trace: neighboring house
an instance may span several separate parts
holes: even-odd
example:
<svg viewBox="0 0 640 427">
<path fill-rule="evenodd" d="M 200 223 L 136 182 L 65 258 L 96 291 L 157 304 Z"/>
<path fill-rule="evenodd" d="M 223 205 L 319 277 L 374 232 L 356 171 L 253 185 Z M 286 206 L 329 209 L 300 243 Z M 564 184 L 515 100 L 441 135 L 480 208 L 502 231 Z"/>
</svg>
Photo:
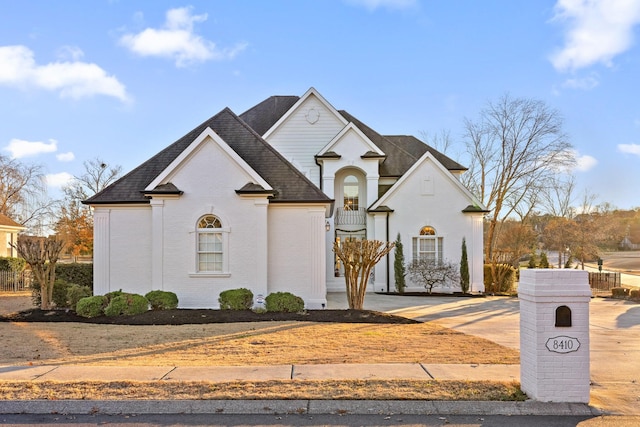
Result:
<svg viewBox="0 0 640 427">
<path fill-rule="evenodd" d="M 345 111 L 338 111 L 312 87 L 302 96 L 272 96 L 239 116 L 226 108 L 99 193 L 84 202 L 94 208 L 94 293 L 99 294 L 121 289 L 142 294 L 157 288 L 177 293 L 182 308 L 217 307 L 220 291 L 243 287 L 251 289 L 255 295 L 287 290 L 303 298 L 308 308 L 325 308 L 327 291 L 344 291 L 343 267 L 332 252 L 333 243 L 355 238 L 393 241 L 400 232 L 407 260 L 417 257 L 460 262 L 462 238 L 467 242 L 472 292 L 483 292 L 483 217 L 486 210 L 457 179 L 467 169 L 412 136 L 382 136 Z M 376 266 L 369 289 L 378 292 L 394 291 L 393 252 Z"/>
<path fill-rule="evenodd" d="M 18 234 L 26 228 L 3 214 L 0 214 L 0 257 L 18 257 L 17 252 L 13 245 L 17 243 Z"/>
</svg>

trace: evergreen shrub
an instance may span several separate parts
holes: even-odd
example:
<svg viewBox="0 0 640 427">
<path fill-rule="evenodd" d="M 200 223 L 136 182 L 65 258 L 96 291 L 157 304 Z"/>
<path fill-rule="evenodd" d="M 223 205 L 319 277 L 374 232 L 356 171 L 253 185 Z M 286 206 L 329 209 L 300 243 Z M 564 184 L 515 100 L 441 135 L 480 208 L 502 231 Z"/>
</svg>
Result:
<svg viewBox="0 0 640 427">
<path fill-rule="evenodd" d="M 92 292 L 89 286 L 83 286 L 76 284 L 70 284 L 67 288 L 67 304 L 70 309 L 75 311 L 78 301 L 83 298 L 87 297 L 92 296 Z"/>
<path fill-rule="evenodd" d="M 249 290 L 245 288 L 226 290 L 220 293 L 218 300 L 220 304 L 220 309 L 225 310 L 250 310 L 253 304 L 253 293 Z"/>
<path fill-rule="evenodd" d="M 0 271 L 4 271 L 21 272 L 25 269 L 27 264 L 25 260 L 21 258 L 7 257 L 0 257 Z"/>
<path fill-rule="evenodd" d="M 93 296 L 89 297 L 86 297 L 79 300 L 76 305 L 76 313 L 80 316 L 84 317 L 89 318 L 97 317 L 103 314 L 103 310 L 107 303 L 107 298 L 104 296 Z"/>
<path fill-rule="evenodd" d="M 158 290 L 154 290 L 147 293 L 144 297 L 148 300 L 152 310 L 165 310 L 174 309 L 178 307 L 178 298 L 176 294 L 172 292 Z"/>
<path fill-rule="evenodd" d="M 87 286 L 93 291 L 93 264 L 79 263 L 57 263 L 55 268 L 56 278 L 62 279 L 70 283 L 74 283 L 83 286 Z"/>
<path fill-rule="evenodd" d="M 107 306 L 104 310 L 104 314 L 107 316 L 132 315 L 144 313 L 149 310 L 149 302 L 144 296 L 136 294 L 123 293 L 112 298 Z"/>
<path fill-rule="evenodd" d="M 304 311 L 304 303 L 303 299 L 289 292 L 278 292 L 269 294 L 265 299 L 266 307 L 267 312 L 283 312 L 296 313 Z"/>
</svg>

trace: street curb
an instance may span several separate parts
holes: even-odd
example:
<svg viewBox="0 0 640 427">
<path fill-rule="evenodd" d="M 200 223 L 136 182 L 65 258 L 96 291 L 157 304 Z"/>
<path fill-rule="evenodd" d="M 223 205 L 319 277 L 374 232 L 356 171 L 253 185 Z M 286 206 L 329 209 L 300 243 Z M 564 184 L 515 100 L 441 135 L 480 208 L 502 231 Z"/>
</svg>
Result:
<svg viewBox="0 0 640 427">
<path fill-rule="evenodd" d="M 286 414 L 290 413 L 305 414 L 411 414 L 438 415 L 546 415 L 569 416 L 595 416 L 602 415 L 601 411 L 585 404 L 573 403 L 557 403 L 530 401 L 516 402 L 481 401 L 413 401 L 341 400 L 301 400 L 116 400 L 111 401 L 71 400 L 60 400 L 56 401 L 38 400 L 0 401 L 0 414 L 106 414 L 110 415 L 123 414 L 207 414 L 211 413 L 234 414 Z"/>
</svg>

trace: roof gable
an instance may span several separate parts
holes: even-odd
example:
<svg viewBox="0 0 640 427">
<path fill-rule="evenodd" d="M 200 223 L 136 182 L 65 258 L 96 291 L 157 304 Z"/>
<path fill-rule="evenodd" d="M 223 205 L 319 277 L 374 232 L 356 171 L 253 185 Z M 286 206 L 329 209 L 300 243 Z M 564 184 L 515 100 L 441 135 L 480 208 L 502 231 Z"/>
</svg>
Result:
<svg viewBox="0 0 640 427">
<path fill-rule="evenodd" d="M 339 114 L 337 110 L 319 94 L 315 88 L 312 87 L 288 109 L 286 113 L 281 116 L 276 123 L 263 134 L 264 139 L 268 139 L 272 135 L 292 116 L 306 103 L 309 98 L 314 97 L 332 114 L 345 126 L 349 123 L 346 119 Z"/>
<path fill-rule="evenodd" d="M 374 144 L 371 141 L 359 128 L 352 123 L 349 123 L 324 147 L 320 151 L 317 155 L 317 157 L 323 157 L 328 153 L 332 153 L 341 155 L 343 150 L 339 148 L 341 144 L 348 137 L 346 135 L 355 134 L 361 143 L 362 148 L 360 156 L 370 155 L 373 153 L 381 157 L 385 157 L 385 153 L 378 147 Z M 354 151 L 355 147 L 349 147 L 349 151 Z"/>
<path fill-rule="evenodd" d="M 229 158 L 234 162 L 250 176 L 254 183 L 266 190 L 272 190 L 271 186 L 254 170 L 217 134 L 209 127 L 208 127 L 184 150 L 145 188 L 145 192 L 149 192 L 155 189 L 159 185 L 168 183 L 172 175 L 178 169 L 196 152 L 201 145 L 210 142 L 215 144 L 226 153 Z"/>
<path fill-rule="evenodd" d="M 383 206 L 388 205 L 389 201 L 393 196 L 411 176 L 415 174 L 422 165 L 427 161 L 431 161 L 436 168 L 441 172 L 442 176 L 450 182 L 454 188 L 458 189 L 468 200 L 471 205 L 479 207 L 479 212 L 484 212 L 487 210 L 478 199 L 455 177 L 436 159 L 431 152 L 427 151 L 399 180 L 372 205 L 369 210 L 376 210 Z"/>
<path fill-rule="evenodd" d="M 206 121 L 124 176 L 83 203 L 90 204 L 149 203 L 143 192 L 154 188 L 152 184 L 161 184 L 163 177 L 168 177 L 172 167 L 178 164 L 192 150 L 207 137 L 219 138 L 218 143 L 223 143 L 252 170 L 262 179 L 264 183 L 276 192 L 271 202 L 314 202 L 331 203 L 330 199 L 253 130 L 229 109 L 227 108 Z"/>
</svg>

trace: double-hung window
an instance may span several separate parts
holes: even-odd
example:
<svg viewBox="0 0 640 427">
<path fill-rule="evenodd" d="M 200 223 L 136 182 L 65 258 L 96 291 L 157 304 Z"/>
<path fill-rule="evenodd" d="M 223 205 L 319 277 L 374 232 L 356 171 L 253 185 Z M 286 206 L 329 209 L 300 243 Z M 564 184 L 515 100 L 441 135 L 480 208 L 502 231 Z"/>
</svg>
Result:
<svg viewBox="0 0 640 427">
<path fill-rule="evenodd" d="M 224 264 L 224 251 L 222 223 L 219 218 L 213 215 L 205 215 L 198 221 L 197 230 L 197 258 L 198 272 L 208 272 L 219 273 L 223 272 Z"/>
</svg>

